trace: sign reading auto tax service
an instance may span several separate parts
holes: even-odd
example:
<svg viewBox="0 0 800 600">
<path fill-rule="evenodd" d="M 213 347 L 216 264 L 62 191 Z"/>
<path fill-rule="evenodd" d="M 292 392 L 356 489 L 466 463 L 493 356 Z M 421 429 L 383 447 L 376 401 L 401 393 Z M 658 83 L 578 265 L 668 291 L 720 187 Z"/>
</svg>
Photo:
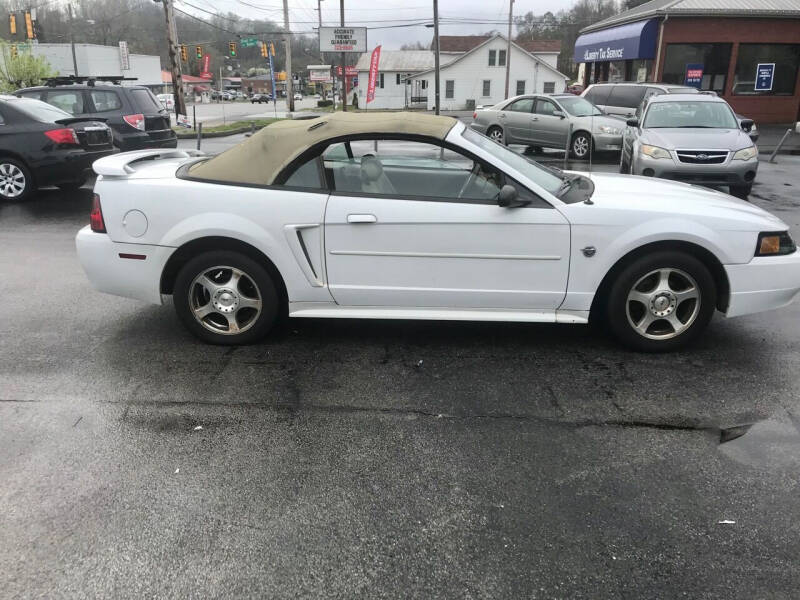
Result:
<svg viewBox="0 0 800 600">
<path fill-rule="evenodd" d="M 321 27 L 319 35 L 320 52 L 334 52 L 363 53 L 367 51 L 367 27 Z"/>
</svg>

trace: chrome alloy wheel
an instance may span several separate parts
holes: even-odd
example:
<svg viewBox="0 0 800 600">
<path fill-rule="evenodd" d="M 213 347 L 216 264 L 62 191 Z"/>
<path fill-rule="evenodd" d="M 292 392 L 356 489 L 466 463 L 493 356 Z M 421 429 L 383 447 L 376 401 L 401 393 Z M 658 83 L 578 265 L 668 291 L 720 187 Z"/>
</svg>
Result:
<svg viewBox="0 0 800 600">
<path fill-rule="evenodd" d="M 489 137 L 493 140 L 502 144 L 503 140 L 503 131 L 499 128 L 493 128 L 489 133 Z"/>
<path fill-rule="evenodd" d="M 576 157 L 583 158 L 588 154 L 589 150 L 590 142 L 585 136 L 581 135 L 575 138 L 573 142 L 573 151 Z"/>
<path fill-rule="evenodd" d="M 18 166 L 10 163 L 0 163 L 0 191 L 6 198 L 12 198 L 20 196 L 24 191 L 26 187 L 26 179 L 24 174 Z"/>
<path fill-rule="evenodd" d="M 694 279 L 687 273 L 681 270 L 672 268 L 662 268 L 650 272 L 639 279 L 632 287 L 627 297 L 626 312 L 629 323 L 637 333 L 648 339 L 663 340 L 678 336 L 690 327 L 699 314 L 701 302 L 700 290 Z"/>
<path fill-rule="evenodd" d="M 254 280 L 242 270 L 228 266 L 215 266 L 200 273 L 193 281 L 189 288 L 189 307 L 196 320 L 205 328 L 217 334 L 234 335 L 246 331 L 254 325 L 262 311 L 262 297 Z"/>
</svg>

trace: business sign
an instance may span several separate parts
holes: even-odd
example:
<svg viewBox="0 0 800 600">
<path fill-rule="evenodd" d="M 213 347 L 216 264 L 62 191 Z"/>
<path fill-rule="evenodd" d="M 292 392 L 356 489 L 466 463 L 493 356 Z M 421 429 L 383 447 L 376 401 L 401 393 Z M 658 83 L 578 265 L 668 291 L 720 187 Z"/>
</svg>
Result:
<svg viewBox="0 0 800 600">
<path fill-rule="evenodd" d="M 345 66 L 345 73 L 348 78 L 356 76 L 358 72 L 355 66 Z M 339 78 L 342 74 L 342 70 L 341 66 L 336 66 L 336 73 Z"/>
<path fill-rule="evenodd" d="M 370 61 L 370 65 L 366 103 L 368 104 L 374 100 L 376 83 L 380 58 L 381 46 L 377 46 L 372 53 Z"/>
<path fill-rule="evenodd" d="M 640 21 L 606 29 L 591 32 L 580 35 L 575 43 L 574 54 L 574 62 L 579 63 L 612 61 L 638 59 L 653 59 L 655 55 L 656 44 L 659 28 L 659 19 L 652 19 L 645 21 Z"/>
<path fill-rule="evenodd" d="M 755 86 L 754 91 L 772 91 L 775 68 L 775 63 L 758 63 L 756 71 Z"/>
<path fill-rule="evenodd" d="M 210 71 L 210 55 L 208 54 L 203 55 L 201 71 L 199 76 L 204 79 L 211 79 L 214 77 Z"/>
<path fill-rule="evenodd" d="M 328 83 L 332 81 L 331 70 L 331 65 L 308 65 L 309 76 L 309 80 L 313 82 L 321 82 Z"/>
<path fill-rule="evenodd" d="M 129 53 L 128 46 L 126 41 L 119 41 L 119 52 L 120 56 L 121 70 L 130 70 L 130 58 Z"/>
<path fill-rule="evenodd" d="M 685 85 L 690 87 L 701 88 L 704 69 L 704 65 L 701 63 L 690 63 L 686 65 L 685 76 Z"/>
<path fill-rule="evenodd" d="M 367 27 L 319 27 L 319 43 L 321 52 L 334 52 L 363 53 L 367 51 Z"/>
</svg>

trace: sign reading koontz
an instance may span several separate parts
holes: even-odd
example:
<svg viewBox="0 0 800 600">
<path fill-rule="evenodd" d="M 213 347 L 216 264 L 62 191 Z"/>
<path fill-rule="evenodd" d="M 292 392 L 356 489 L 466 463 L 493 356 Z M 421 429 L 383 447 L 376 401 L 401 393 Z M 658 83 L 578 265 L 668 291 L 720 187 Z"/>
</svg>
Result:
<svg viewBox="0 0 800 600">
<path fill-rule="evenodd" d="M 336 52 L 363 53 L 367 51 L 367 27 L 320 27 L 319 32 L 320 52 Z"/>
</svg>

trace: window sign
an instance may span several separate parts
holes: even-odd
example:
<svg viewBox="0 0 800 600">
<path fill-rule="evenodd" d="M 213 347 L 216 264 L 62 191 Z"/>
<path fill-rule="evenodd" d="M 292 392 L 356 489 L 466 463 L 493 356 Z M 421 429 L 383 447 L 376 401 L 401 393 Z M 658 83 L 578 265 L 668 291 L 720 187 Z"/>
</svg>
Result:
<svg viewBox="0 0 800 600">
<path fill-rule="evenodd" d="M 759 63 L 756 68 L 755 91 L 772 91 L 775 68 L 775 63 Z"/>
<path fill-rule="evenodd" d="M 701 63 L 690 63 L 686 65 L 685 85 L 699 89 L 700 89 L 703 81 L 703 75 L 704 65 Z"/>
</svg>

